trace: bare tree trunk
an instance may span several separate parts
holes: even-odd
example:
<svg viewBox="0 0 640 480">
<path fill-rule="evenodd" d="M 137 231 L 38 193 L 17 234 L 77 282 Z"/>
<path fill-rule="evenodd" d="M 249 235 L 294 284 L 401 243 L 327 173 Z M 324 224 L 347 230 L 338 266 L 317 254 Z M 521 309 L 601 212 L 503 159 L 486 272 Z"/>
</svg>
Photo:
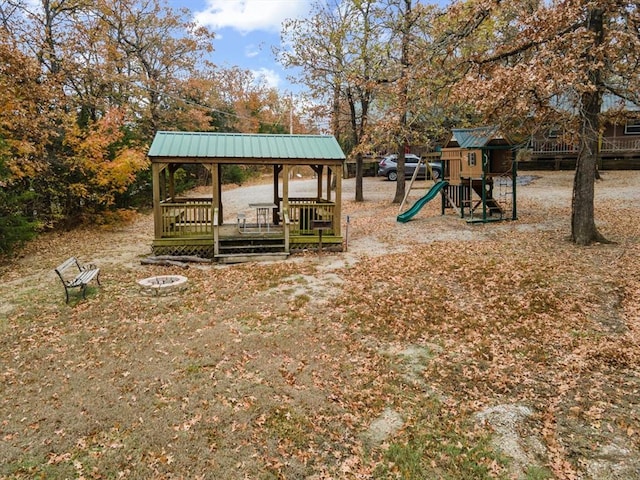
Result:
<svg viewBox="0 0 640 480">
<path fill-rule="evenodd" d="M 596 242 L 608 242 L 598 231 L 595 224 L 595 194 L 594 190 L 600 125 L 600 113 L 602 101 L 602 84 L 601 71 L 597 66 L 589 71 L 589 79 L 596 90 L 584 92 L 581 97 L 580 117 L 582 122 L 580 136 L 580 147 L 574 180 L 572 203 L 571 232 L 572 241 L 579 245 L 586 245 Z M 603 13 L 601 9 L 595 8 L 589 12 L 589 28 L 594 34 L 595 47 L 599 47 L 603 41 Z M 595 59 L 588 58 L 588 64 L 596 65 Z M 595 48 L 585 54 L 589 57 Z"/>
<path fill-rule="evenodd" d="M 593 151 L 593 142 L 587 138 L 583 138 L 580 152 L 577 160 L 577 164 L 574 179 L 572 203 L 571 237 L 573 242 L 580 245 L 587 245 L 595 241 L 601 241 L 601 236 L 597 230 L 594 217 L 594 213 L 595 155 Z"/>
<path fill-rule="evenodd" d="M 571 232 L 572 241 L 579 245 L 588 245 L 594 242 L 608 242 L 599 232 L 595 224 L 595 184 L 598 140 L 597 132 L 594 128 L 598 122 L 601 98 L 600 94 L 596 93 L 583 94 L 583 100 L 587 100 L 587 104 L 583 106 L 583 122 L 581 134 L 581 142 L 574 179 L 572 203 Z"/>
<path fill-rule="evenodd" d="M 408 149 L 407 130 L 407 126 L 409 83 L 409 69 L 410 65 L 409 56 L 410 31 L 413 24 L 412 13 L 412 0 L 404 0 L 404 11 L 402 19 L 401 71 L 401 76 L 399 80 L 399 105 L 401 109 L 399 120 L 399 131 L 401 138 L 397 159 L 397 173 L 396 190 L 393 203 L 400 203 L 404 200 L 406 192 L 405 163 L 405 154 Z"/>
<path fill-rule="evenodd" d="M 398 152 L 397 159 L 397 172 L 396 189 L 394 198 L 392 203 L 401 203 L 404 199 L 406 192 L 405 161 L 405 151 L 406 141 L 401 147 Z"/>
<path fill-rule="evenodd" d="M 355 201 L 360 202 L 364 201 L 363 184 L 363 158 L 361 153 L 356 154 L 356 167 L 355 190 Z"/>
<path fill-rule="evenodd" d="M 347 95 L 350 111 L 351 133 L 353 145 L 357 147 L 359 144 L 361 137 L 359 133 L 362 129 L 362 124 L 358 125 L 357 121 L 356 106 L 355 101 L 351 92 L 351 89 L 347 89 Z M 358 202 L 364 201 L 363 188 L 363 162 L 362 153 L 358 152 L 355 157 L 356 161 L 355 192 L 355 201 Z"/>
</svg>

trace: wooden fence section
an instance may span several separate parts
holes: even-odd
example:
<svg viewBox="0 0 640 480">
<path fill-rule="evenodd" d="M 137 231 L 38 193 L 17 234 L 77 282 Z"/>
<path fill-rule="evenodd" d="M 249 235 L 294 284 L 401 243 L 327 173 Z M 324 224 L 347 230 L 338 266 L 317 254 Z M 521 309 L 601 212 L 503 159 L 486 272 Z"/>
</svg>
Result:
<svg viewBox="0 0 640 480">
<path fill-rule="evenodd" d="M 163 238 L 172 237 L 182 237 L 196 235 L 211 235 L 213 231 L 212 228 L 213 205 L 210 199 L 208 201 L 197 199 L 181 199 L 174 202 L 161 203 L 162 235 Z"/>
<path fill-rule="evenodd" d="M 313 221 L 332 221 L 332 228 L 323 233 L 330 235 L 335 234 L 335 226 L 336 220 L 334 219 L 335 209 L 335 203 L 331 202 L 321 201 L 306 199 L 290 199 L 288 215 L 290 223 L 290 235 L 317 235 L 317 231 L 313 231 Z"/>
</svg>

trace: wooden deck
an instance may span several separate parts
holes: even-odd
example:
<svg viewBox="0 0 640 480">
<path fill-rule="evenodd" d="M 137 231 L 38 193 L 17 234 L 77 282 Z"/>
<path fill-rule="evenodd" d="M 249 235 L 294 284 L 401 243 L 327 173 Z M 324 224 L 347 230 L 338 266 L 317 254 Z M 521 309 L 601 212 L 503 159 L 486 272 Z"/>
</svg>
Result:
<svg viewBox="0 0 640 480">
<path fill-rule="evenodd" d="M 217 216 L 211 202 L 200 199 L 182 199 L 178 201 L 163 203 L 161 207 L 161 232 L 157 233 L 152 246 L 155 255 L 196 255 L 220 260 L 227 256 L 261 254 L 287 254 L 291 252 L 319 249 L 321 241 L 323 249 L 342 250 L 342 239 L 339 226 L 333 219 L 336 207 L 330 202 L 301 199 L 291 200 L 287 213 L 279 224 L 259 224 L 243 220 L 216 226 Z M 325 226 L 320 237 L 319 223 Z"/>
<path fill-rule="evenodd" d="M 579 147 L 575 144 L 564 142 L 559 139 L 546 139 L 542 140 L 532 140 L 531 145 L 531 152 L 534 157 L 551 157 L 560 155 L 577 156 Z M 600 149 L 599 153 L 604 156 L 628 155 L 626 156 L 640 155 L 640 138 L 622 138 L 604 137 L 600 144 Z"/>
</svg>

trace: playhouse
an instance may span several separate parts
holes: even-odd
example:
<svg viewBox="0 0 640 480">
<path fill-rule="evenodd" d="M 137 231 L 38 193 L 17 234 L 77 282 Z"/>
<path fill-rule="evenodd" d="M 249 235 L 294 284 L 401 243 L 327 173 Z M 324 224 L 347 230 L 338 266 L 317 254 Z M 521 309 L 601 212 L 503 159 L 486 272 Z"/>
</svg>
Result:
<svg viewBox="0 0 640 480">
<path fill-rule="evenodd" d="M 442 213 L 449 209 L 454 210 L 469 222 L 486 222 L 517 218 L 516 191 L 517 163 L 515 159 L 515 147 L 505 138 L 499 135 L 498 128 L 494 126 L 453 130 L 450 140 L 442 150 L 441 157 L 444 184 L 439 188 L 442 194 Z"/>
</svg>

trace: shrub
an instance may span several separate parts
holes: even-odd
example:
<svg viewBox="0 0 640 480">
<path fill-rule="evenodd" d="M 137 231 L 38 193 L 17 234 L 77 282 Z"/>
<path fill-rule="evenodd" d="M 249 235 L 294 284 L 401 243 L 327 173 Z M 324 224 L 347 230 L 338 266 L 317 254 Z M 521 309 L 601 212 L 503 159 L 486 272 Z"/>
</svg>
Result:
<svg viewBox="0 0 640 480">
<path fill-rule="evenodd" d="M 19 193 L 12 195 L 12 191 L 0 191 L 0 253 L 4 255 L 9 254 L 17 247 L 32 239 L 36 236 L 39 226 L 38 222 L 31 219 L 21 210 L 20 206 L 27 204 L 29 199 L 33 195 L 29 192 Z"/>
</svg>

